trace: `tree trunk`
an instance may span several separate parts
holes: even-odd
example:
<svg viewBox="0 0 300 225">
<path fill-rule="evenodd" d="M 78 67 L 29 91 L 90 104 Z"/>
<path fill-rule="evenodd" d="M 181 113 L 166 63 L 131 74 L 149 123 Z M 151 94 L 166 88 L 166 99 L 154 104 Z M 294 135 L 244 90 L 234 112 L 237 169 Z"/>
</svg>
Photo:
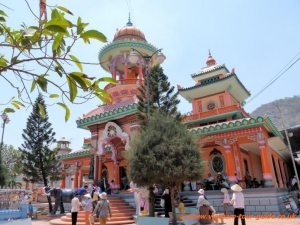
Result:
<svg viewBox="0 0 300 225">
<path fill-rule="evenodd" d="M 155 196 L 153 192 L 154 190 L 153 186 L 151 186 L 147 189 L 149 189 L 149 201 L 148 199 L 149 203 L 149 215 L 150 217 L 154 217 L 155 211 L 154 213 L 155 209 Z"/>
<path fill-rule="evenodd" d="M 175 186 L 171 186 L 173 187 L 170 187 L 171 196 L 172 212 L 172 218 L 173 216 L 172 224 L 174 225 L 178 224 L 177 223 L 175 208 L 175 200 L 174 196 L 175 192 Z"/>
</svg>

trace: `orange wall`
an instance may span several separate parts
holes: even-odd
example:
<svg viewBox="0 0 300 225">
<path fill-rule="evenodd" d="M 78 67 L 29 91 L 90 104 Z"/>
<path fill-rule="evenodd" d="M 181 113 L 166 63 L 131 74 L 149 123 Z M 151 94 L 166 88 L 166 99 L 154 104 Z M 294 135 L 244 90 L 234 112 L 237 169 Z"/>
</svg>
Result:
<svg viewBox="0 0 300 225">
<path fill-rule="evenodd" d="M 220 96 L 222 95 L 224 99 L 224 93 L 218 93 L 218 94 L 196 99 L 193 99 L 192 104 L 193 109 L 193 113 L 196 114 L 198 113 L 198 105 L 197 103 L 200 99 L 202 107 L 202 112 L 207 111 L 206 107 L 208 102 L 211 101 L 213 101 L 217 103 L 217 108 L 220 108 L 221 106 L 220 100 L 219 97 Z"/>
</svg>

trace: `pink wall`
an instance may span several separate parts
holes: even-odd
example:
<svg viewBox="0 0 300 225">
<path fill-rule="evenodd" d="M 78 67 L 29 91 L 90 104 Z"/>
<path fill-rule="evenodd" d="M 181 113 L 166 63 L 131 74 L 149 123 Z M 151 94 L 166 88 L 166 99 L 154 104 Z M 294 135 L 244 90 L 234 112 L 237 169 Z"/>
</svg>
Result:
<svg viewBox="0 0 300 225">
<path fill-rule="evenodd" d="M 259 155 L 253 154 L 255 153 L 250 152 L 249 156 L 251 159 L 252 167 L 253 171 L 253 175 L 252 178 L 254 178 L 254 177 L 260 182 L 263 178 L 262 170 L 261 159 Z"/>
<path fill-rule="evenodd" d="M 202 112 L 207 111 L 207 107 L 206 109 L 207 104 L 209 101 L 213 101 L 217 103 L 217 108 L 220 108 L 221 106 L 221 104 L 219 96 L 223 96 L 224 102 L 225 100 L 224 93 L 222 92 L 214 95 L 211 95 L 206 97 L 194 99 L 193 98 L 192 103 L 193 113 L 195 114 L 199 113 L 198 108 L 198 101 L 201 101 L 202 108 Z M 225 105 L 226 107 L 226 102 Z"/>
</svg>

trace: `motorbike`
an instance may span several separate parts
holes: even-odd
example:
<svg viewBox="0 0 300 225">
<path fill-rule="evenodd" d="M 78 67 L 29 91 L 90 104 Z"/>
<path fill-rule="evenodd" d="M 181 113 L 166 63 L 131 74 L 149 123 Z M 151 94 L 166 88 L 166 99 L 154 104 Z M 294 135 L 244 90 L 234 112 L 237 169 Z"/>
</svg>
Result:
<svg viewBox="0 0 300 225">
<path fill-rule="evenodd" d="M 294 214 L 299 215 L 299 209 L 293 198 L 292 199 L 291 195 L 289 195 L 283 198 L 284 204 L 286 209 L 289 214 Z M 299 202 L 299 197 L 298 200 Z"/>
</svg>

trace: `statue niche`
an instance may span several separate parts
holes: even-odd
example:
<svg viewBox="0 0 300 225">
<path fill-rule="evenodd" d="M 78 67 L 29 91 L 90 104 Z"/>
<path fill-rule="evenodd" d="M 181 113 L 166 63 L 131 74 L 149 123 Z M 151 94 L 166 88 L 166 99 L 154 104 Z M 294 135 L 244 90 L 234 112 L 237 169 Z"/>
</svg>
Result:
<svg viewBox="0 0 300 225">
<path fill-rule="evenodd" d="M 138 75 L 138 71 L 139 71 L 138 67 L 134 66 L 130 68 L 128 68 L 128 79 L 137 79 Z"/>
</svg>

